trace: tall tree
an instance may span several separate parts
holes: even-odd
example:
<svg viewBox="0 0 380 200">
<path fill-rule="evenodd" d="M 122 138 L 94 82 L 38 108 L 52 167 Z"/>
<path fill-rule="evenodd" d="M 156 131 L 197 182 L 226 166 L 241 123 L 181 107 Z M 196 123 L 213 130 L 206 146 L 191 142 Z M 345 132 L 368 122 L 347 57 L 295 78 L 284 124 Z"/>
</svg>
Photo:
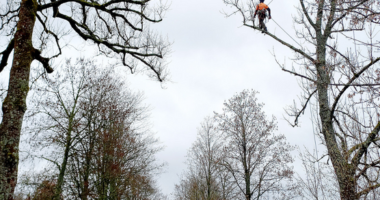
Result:
<svg viewBox="0 0 380 200">
<path fill-rule="evenodd" d="M 103 69 L 89 60 L 78 59 L 75 63 L 68 61 L 63 69 L 58 70 L 57 74 L 44 78 L 44 84 L 40 83 L 35 93 L 40 97 L 33 102 L 34 109 L 29 109 L 28 114 L 35 110 L 34 119 L 31 141 L 32 146 L 37 147 L 30 153 L 41 159 L 48 160 L 56 173 L 51 179 L 54 183 L 52 199 L 59 199 L 63 196 L 69 198 L 92 199 L 146 199 L 160 194 L 155 182 L 155 176 L 162 168 L 163 164 L 156 164 L 155 153 L 162 149 L 157 144 L 157 139 L 149 134 L 149 129 L 146 123 L 148 107 L 141 105 L 142 95 L 138 93 L 132 93 L 128 88 L 123 80 L 110 68 Z"/>
<path fill-rule="evenodd" d="M 216 128 L 214 119 L 208 116 L 201 125 L 201 126 L 198 130 L 198 136 L 196 140 L 193 144 L 187 155 L 187 170 L 183 175 L 179 184 L 175 186 L 175 191 L 174 195 L 177 200 L 185 199 L 199 199 L 203 200 L 232 199 L 237 198 L 235 188 L 237 187 L 232 184 L 230 175 L 226 172 L 220 162 L 223 156 L 222 152 L 223 142 Z"/>
<path fill-rule="evenodd" d="M 56 167 L 58 171 L 57 179 L 55 185 L 55 190 L 53 194 L 53 199 L 59 199 L 62 193 L 62 189 L 70 157 L 73 156 L 73 150 L 82 139 L 85 131 L 85 126 L 82 125 L 83 121 L 83 110 L 80 106 L 83 96 L 94 86 L 88 81 L 100 77 L 96 77 L 85 79 L 89 75 L 96 76 L 95 71 L 100 71 L 93 62 L 82 59 L 78 59 L 75 63 L 68 60 L 63 68 L 50 77 L 45 77 L 37 86 L 35 94 L 38 98 L 33 99 L 34 109 L 30 110 L 34 113 L 34 124 L 29 131 L 32 132 L 31 141 L 31 145 L 33 148 L 33 152 L 39 152 L 35 156 L 48 161 Z M 102 70 L 107 78 L 111 79 L 112 74 L 110 70 Z"/>
<path fill-rule="evenodd" d="M 181 179 L 180 183 L 175 186 L 175 198 L 179 200 L 186 199 L 202 199 L 206 200 L 217 199 L 231 200 L 236 199 L 257 200 L 265 198 L 265 194 L 271 195 L 273 199 L 289 199 L 290 195 L 282 192 L 290 188 L 284 186 L 288 180 L 292 180 L 293 173 L 292 169 L 289 165 L 293 160 L 290 152 L 295 148 L 287 143 L 284 135 L 278 135 L 273 132 L 277 129 L 276 122 L 274 116 L 270 122 L 266 118 L 265 114 L 262 110 L 263 104 L 258 103 L 256 97 L 257 92 L 250 90 L 244 90 L 224 103 L 223 113 L 215 113 L 213 118 L 206 118 L 198 132 L 198 136 L 188 154 L 188 169 Z"/>
<path fill-rule="evenodd" d="M 279 38 L 270 32 L 264 33 L 281 44 L 287 47 L 296 54 L 294 63 L 299 65 L 300 70 L 296 71 L 287 69 L 285 65 L 281 64 L 282 70 L 300 78 L 304 93 L 301 108 L 295 107 L 289 110 L 289 114 L 296 118 L 293 125 L 297 125 L 299 117 L 314 98 L 316 102 L 316 106 L 313 112 L 319 117 L 313 121 L 317 126 L 316 132 L 326 147 L 333 166 L 339 184 L 341 200 L 354 200 L 362 198 L 368 198 L 370 194 L 379 190 L 380 182 L 376 177 L 380 172 L 378 167 L 380 162 L 379 150 L 378 146 L 380 126 L 378 98 L 379 82 L 379 65 L 380 57 L 376 55 L 375 51 L 380 45 L 375 39 L 380 22 L 380 2 L 375 0 L 322 0 L 318 1 L 306 0 L 299 0 L 298 16 L 294 21 L 298 27 L 295 34 L 304 44 L 298 46 Z M 252 23 L 255 6 L 251 1 L 239 0 L 224 0 L 225 4 L 233 6 L 243 19 L 243 25 L 258 31 L 260 29 Z"/>
<path fill-rule="evenodd" d="M 140 62 L 147 69 L 148 75 L 160 81 L 164 81 L 166 76 L 164 57 L 168 51 L 169 44 L 158 35 L 149 30 L 149 24 L 161 22 L 163 13 L 167 8 L 163 3 L 155 7 L 150 6 L 151 0 L 139 0 L 135 1 L 125 0 L 98 0 L 94 1 L 80 0 L 20 0 L 10 1 L 1 1 L 0 27 L 1 35 L 9 37 L 9 45 L 1 52 L 0 73 L 4 68 L 12 51 L 14 51 L 7 95 L 2 105 L 3 118 L 0 127 L 1 144 L 0 149 L 0 195 L 2 199 L 11 199 L 17 182 L 18 148 L 23 118 L 26 110 L 26 98 L 29 91 L 29 84 L 30 66 L 33 60 L 39 61 L 49 74 L 53 71 L 50 65 L 50 60 L 61 54 L 61 37 L 63 33 L 53 24 L 64 24 L 81 38 L 90 41 L 98 46 L 100 52 L 108 56 L 120 56 L 124 65 L 130 68 L 133 73 Z M 40 26 L 43 31 L 39 35 L 42 40 L 40 48 L 35 47 L 31 38 L 36 35 L 35 26 Z M 44 51 L 46 44 L 50 39 L 56 44 L 55 51 Z"/>
<path fill-rule="evenodd" d="M 294 161 L 290 153 L 294 148 L 286 142 L 285 136 L 280 134 L 274 134 L 277 128 L 277 124 L 274 117 L 269 121 L 262 110 L 263 104 L 257 102 L 256 96 L 257 92 L 252 90 L 244 90 L 225 102 L 222 113 L 215 113 L 215 118 L 218 123 L 218 128 L 225 137 L 225 142 L 224 149 L 225 153 L 224 158 L 221 162 L 226 169 L 232 176 L 242 195 L 247 200 L 255 199 L 256 200 L 262 199 L 264 194 L 269 193 L 276 193 L 283 189 L 282 185 L 284 180 L 292 178 L 293 174 L 292 168 L 288 165 Z"/>
</svg>

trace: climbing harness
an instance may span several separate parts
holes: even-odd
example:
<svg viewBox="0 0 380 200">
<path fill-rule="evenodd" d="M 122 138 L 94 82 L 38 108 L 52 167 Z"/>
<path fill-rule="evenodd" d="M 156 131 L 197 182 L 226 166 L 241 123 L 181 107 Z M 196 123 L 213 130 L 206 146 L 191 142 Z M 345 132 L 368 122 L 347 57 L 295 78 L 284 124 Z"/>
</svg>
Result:
<svg viewBox="0 0 380 200">
<path fill-rule="evenodd" d="M 264 4 L 264 0 L 260 0 L 260 3 L 258 4 L 256 4 L 256 8 L 254 17 L 255 17 L 257 13 L 259 21 L 259 28 L 262 29 L 262 33 L 267 32 L 267 28 L 265 24 L 265 21 L 268 15 L 267 14 L 267 9 L 269 12 L 269 17 L 270 15 L 270 10 L 268 6 L 273 0 L 268 4 Z M 253 26 L 254 24 L 254 18 L 253 20 Z"/>
<path fill-rule="evenodd" d="M 260 27 L 263 31 L 267 31 L 266 25 L 265 25 L 264 21 L 266 17 L 266 9 L 261 9 L 263 10 L 258 10 L 257 15 L 258 13 L 259 23 L 259 29 Z"/>
<path fill-rule="evenodd" d="M 267 29 L 265 25 L 264 20 L 266 20 L 266 9 L 262 9 L 264 10 L 258 10 L 259 26 L 259 28 L 264 30 L 267 32 Z M 301 45 L 291 36 L 272 18 L 271 18 L 275 24 L 283 30 L 288 36 L 302 48 L 302 45 Z M 265 13 L 262 15 L 260 15 L 260 11 L 262 11 Z M 273 0 L 267 4 L 268 5 L 273 2 Z M 255 27 L 254 21 L 253 19 L 253 24 Z M 263 18 L 260 18 L 260 16 L 263 16 Z M 264 26 L 264 29 L 263 28 Z M 263 32 L 264 34 L 264 31 Z"/>
</svg>

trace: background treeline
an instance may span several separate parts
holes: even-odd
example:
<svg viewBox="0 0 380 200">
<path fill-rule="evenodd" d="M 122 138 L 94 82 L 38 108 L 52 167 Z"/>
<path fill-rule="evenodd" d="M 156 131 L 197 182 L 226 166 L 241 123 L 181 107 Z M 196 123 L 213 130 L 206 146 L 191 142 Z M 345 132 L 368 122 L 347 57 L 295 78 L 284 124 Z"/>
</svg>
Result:
<svg viewBox="0 0 380 200">
<path fill-rule="evenodd" d="M 25 158 L 23 164 L 34 164 L 37 171 L 30 170 L 20 176 L 18 192 L 18 199 L 42 200 L 47 199 L 129 199 L 133 200 L 154 199 L 163 199 L 155 181 L 155 176 L 162 171 L 163 163 L 156 162 L 155 154 L 162 149 L 157 140 L 149 130 L 147 119 L 149 109 L 142 102 L 144 95 L 130 91 L 121 77 L 109 66 L 103 68 L 96 65 L 91 61 L 80 59 L 75 61 L 68 60 L 54 75 L 44 76 L 34 89 L 33 97 L 28 110 L 27 125 L 24 131 L 24 145 L 28 146 L 28 152 L 23 152 Z"/>
</svg>

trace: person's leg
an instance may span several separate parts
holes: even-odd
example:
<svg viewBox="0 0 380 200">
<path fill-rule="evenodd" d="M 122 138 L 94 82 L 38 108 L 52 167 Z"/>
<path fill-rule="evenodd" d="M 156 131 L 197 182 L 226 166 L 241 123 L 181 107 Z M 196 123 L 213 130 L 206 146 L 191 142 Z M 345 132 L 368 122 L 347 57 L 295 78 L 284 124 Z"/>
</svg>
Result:
<svg viewBox="0 0 380 200">
<path fill-rule="evenodd" d="M 260 24 L 262 31 L 263 29 L 263 33 L 265 31 L 266 33 L 267 29 L 266 26 L 264 22 L 266 16 L 265 13 L 261 13 L 263 14 L 260 16 L 260 22 L 261 26 Z"/>
<path fill-rule="evenodd" d="M 263 21 L 263 25 L 261 26 L 263 26 L 263 30 L 266 32 L 267 32 L 267 28 L 264 22 Z"/>
<path fill-rule="evenodd" d="M 259 22 L 259 27 L 261 30 L 262 26 L 262 19 L 261 15 L 258 16 Z"/>
<path fill-rule="evenodd" d="M 263 31 L 267 29 L 266 28 L 264 21 L 264 18 L 260 18 L 260 27 Z"/>
</svg>

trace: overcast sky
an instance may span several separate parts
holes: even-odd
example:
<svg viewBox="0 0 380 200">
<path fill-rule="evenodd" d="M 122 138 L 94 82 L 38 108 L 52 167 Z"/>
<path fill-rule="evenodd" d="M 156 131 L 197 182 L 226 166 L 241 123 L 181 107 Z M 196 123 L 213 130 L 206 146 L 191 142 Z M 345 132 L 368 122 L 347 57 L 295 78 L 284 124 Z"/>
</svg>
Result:
<svg viewBox="0 0 380 200">
<path fill-rule="evenodd" d="M 285 114 L 284 108 L 292 104 L 295 99 L 298 103 L 298 96 L 301 92 L 295 77 L 282 71 L 275 61 L 271 53 L 274 50 L 278 59 L 287 63 L 290 68 L 291 62 L 288 58 L 293 56 L 292 52 L 269 37 L 245 27 L 241 27 L 242 21 L 241 17 L 237 15 L 226 19 L 221 11 L 230 9 L 220 0 L 195 0 L 189 1 L 175 0 L 162 23 L 157 28 L 174 42 L 169 66 L 172 82 L 165 84 L 165 89 L 161 89 L 160 84 L 149 80 L 144 75 L 129 76 L 129 81 L 132 89 L 144 91 L 146 98 L 145 102 L 153 107 L 151 120 L 158 137 L 166 147 L 158 156 L 160 160 L 168 162 L 166 173 L 162 174 L 158 182 L 165 194 L 173 193 L 174 185 L 179 182 L 179 175 L 186 169 L 185 160 L 186 153 L 196 138 L 197 128 L 206 116 L 212 115 L 214 111 L 220 112 L 223 102 L 244 89 L 253 89 L 259 91 L 258 100 L 265 103 L 264 110 L 268 116 L 273 115 L 277 117 L 279 124 L 278 132 L 286 135 L 290 143 L 301 146 L 314 147 L 312 128 L 308 111 L 301 119 L 301 128 L 292 128 L 284 119 Z M 292 16 L 295 12 L 295 6 L 298 1 L 292 0 L 284 1 L 274 0 L 270 5 L 273 19 L 278 23 L 289 33 L 294 35 Z M 294 43 L 273 21 L 269 21 L 267 29 L 290 43 Z M 295 163 L 296 171 L 302 170 L 299 163 Z M 293 155 L 299 155 L 295 151 Z"/>
<path fill-rule="evenodd" d="M 259 91 L 258 100 L 265 103 L 264 110 L 268 116 L 277 116 L 279 128 L 278 133 L 285 134 L 291 144 L 314 148 L 314 143 L 309 111 L 300 120 L 301 128 L 292 128 L 284 119 L 285 114 L 284 108 L 298 101 L 298 95 L 302 93 L 295 77 L 282 71 L 275 61 L 270 51 L 274 51 L 279 60 L 284 61 L 291 67 L 292 52 L 269 37 L 251 29 L 241 26 L 243 20 L 237 15 L 226 19 L 221 11 L 230 9 L 220 0 L 173 0 L 163 22 L 153 27 L 170 39 L 173 43 L 169 66 L 171 81 L 161 87 L 160 83 L 151 80 L 143 74 L 127 75 L 128 81 L 132 90 L 145 92 L 145 103 L 152 107 L 151 122 L 156 133 L 165 149 L 157 155 L 159 160 L 167 162 L 166 172 L 161 175 L 158 180 L 159 185 L 165 194 L 173 193 L 174 186 L 179 180 L 179 175 L 186 170 L 185 159 L 186 153 L 196 138 L 197 128 L 206 116 L 212 115 L 213 111 L 220 112 L 223 102 L 244 89 L 253 89 Z M 281 1 L 275 0 L 270 5 L 273 19 L 278 23 L 289 33 L 294 35 L 292 20 L 298 1 L 294 0 Z M 267 29 L 290 43 L 294 43 L 273 21 L 269 21 Z M 0 76 L 1 81 L 7 80 L 10 66 Z M 76 51 L 67 47 L 62 57 L 72 54 Z M 296 161 L 295 166 L 296 171 L 302 173 L 300 163 Z M 85 56 L 93 56 L 86 53 Z M 299 155 L 295 151 L 293 155 Z"/>
</svg>

